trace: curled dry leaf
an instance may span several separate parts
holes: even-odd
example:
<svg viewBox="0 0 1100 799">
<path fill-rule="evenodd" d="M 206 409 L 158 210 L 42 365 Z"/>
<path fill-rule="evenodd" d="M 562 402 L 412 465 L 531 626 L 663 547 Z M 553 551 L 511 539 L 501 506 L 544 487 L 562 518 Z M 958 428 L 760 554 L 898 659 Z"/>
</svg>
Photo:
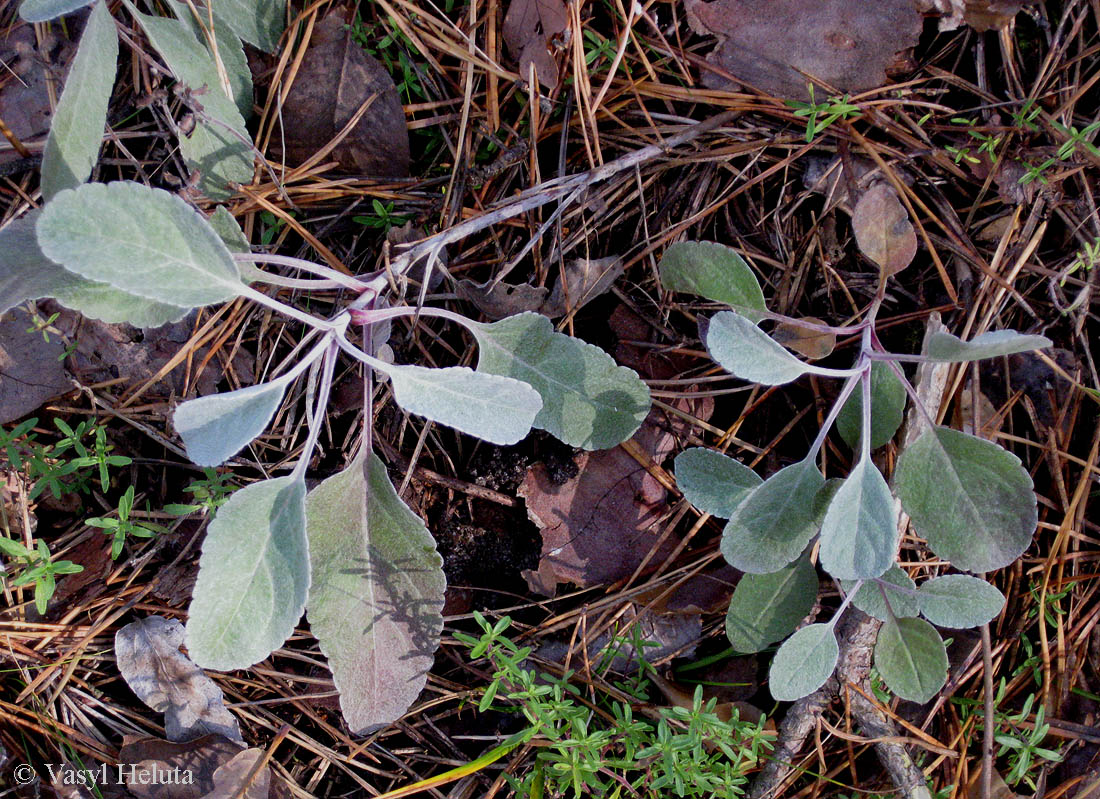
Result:
<svg viewBox="0 0 1100 799">
<path fill-rule="evenodd" d="M 779 343 L 811 360 L 818 360 L 831 354 L 836 344 L 836 336 L 832 333 L 818 331 L 798 324 L 794 322 L 781 322 L 771 333 L 771 337 Z M 813 317 L 806 317 L 801 320 L 810 323 L 822 325 L 826 324 L 823 320 Z"/>
<path fill-rule="evenodd" d="M 519 63 L 520 78 L 526 82 L 533 65 L 539 82 L 548 89 L 553 89 L 559 82 L 559 72 L 552 50 L 555 44 L 563 44 L 568 41 L 569 19 L 565 4 L 560 0 L 512 0 L 503 21 L 503 37 L 512 55 Z"/>
<path fill-rule="evenodd" d="M 887 183 L 881 182 L 872 186 L 857 201 L 852 217 L 852 225 L 858 245 L 863 254 L 878 265 L 884 278 L 902 271 L 912 260 L 917 250 L 917 238 L 907 212 L 894 189 Z"/>
<path fill-rule="evenodd" d="M 809 100 L 807 85 L 813 79 L 820 81 L 815 96 L 819 102 L 831 93 L 825 83 L 841 92 L 855 93 L 885 84 L 887 69 L 895 64 L 899 52 L 916 45 L 922 26 L 912 0 L 795 0 L 686 0 L 685 7 L 690 25 L 698 34 L 719 36 L 719 45 L 706 60 L 739 80 L 778 97 L 795 100 Z M 713 73 L 705 73 L 704 83 L 718 87 Z"/>
<path fill-rule="evenodd" d="M 539 569 L 522 572 L 532 591 L 552 596 L 558 582 L 570 582 L 582 587 L 614 581 L 629 576 L 646 560 L 652 570 L 673 552 L 676 542 L 671 536 L 662 540 L 660 520 L 665 512 L 667 492 L 663 484 L 626 450 L 630 448 L 648 455 L 654 469 L 678 447 L 677 438 L 687 425 L 676 417 L 664 417 L 661 410 L 653 410 L 634 437 L 615 449 L 579 453 L 575 460 L 579 470 L 575 478 L 557 484 L 541 462 L 529 470 L 518 492 L 526 501 L 528 515 L 540 529 L 543 541 Z M 706 419 L 713 410 L 713 400 L 680 400 L 680 409 Z"/>
<path fill-rule="evenodd" d="M 338 134 L 373 95 L 377 95 L 354 127 L 330 154 L 345 170 L 371 176 L 404 177 L 409 175 L 410 154 L 408 132 L 403 109 L 393 81 L 383 66 L 354 41 L 343 17 L 339 12 L 332 12 L 316 24 L 307 52 L 282 109 L 287 164 L 300 164 L 312 156 Z M 281 155 L 276 145 L 275 156 Z"/>
<path fill-rule="evenodd" d="M 575 259 L 566 263 L 552 291 L 527 284 L 487 283 L 477 284 L 470 280 L 462 280 L 457 286 L 456 293 L 476 307 L 489 318 L 496 320 L 528 311 L 540 313 L 550 318 L 556 318 L 578 310 L 592 300 L 606 292 L 623 272 L 622 260 L 618 255 L 599 259 Z"/>
<path fill-rule="evenodd" d="M 1027 0 L 918 0 L 917 4 L 919 11 L 941 14 L 938 29 L 942 32 L 955 30 L 962 24 L 969 25 L 978 32 L 996 29 L 1001 29 L 1011 23 L 1017 13 L 1027 4 Z"/>
<path fill-rule="evenodd" d="M 227 762 L 216 769 L 212 776 L 214 789 L 204 795 L 203 799 L 268 799 L 271 783 L 271 773 L 267 765 L 259 765 L 265 753 L 259 748 L 250 748 L 236 754 Z"/>
<path fill-rule="evenodd" d="M 184 628 L 178 621 L 152 616 L 129 624 L 119 630 L 115 638 L 116 661 L 121 675 L 137 696 L 154 711 L 164 712 L 166 736 L 173 741 L 188 741 L 213 732 L 243 744 L 236 718 L 225 707 L 222 689 L 187 657 L 179 651 L 184 642 Z"/>
</svg>

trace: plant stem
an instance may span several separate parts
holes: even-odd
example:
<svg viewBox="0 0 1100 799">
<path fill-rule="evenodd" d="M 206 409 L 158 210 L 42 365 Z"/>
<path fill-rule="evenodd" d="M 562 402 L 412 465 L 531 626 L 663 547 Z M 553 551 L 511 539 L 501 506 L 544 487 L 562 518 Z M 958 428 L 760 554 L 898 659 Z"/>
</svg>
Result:
<svg viewBox="0 0 1100 799">
<path fill-rule="evenodd" d="M 298 258 L 282 255 L 263 253 L 233 253 L 233 259 L 238 262 L 249 262 L 253 261 L 288 266 L 318 275 L 330 281 L 360 293 L 368 289 L 368 284 L 356 278 L 342 273 L 329 267 Z M 310 281 L 306 288 L 318 288 L 317 281 Z"/>
</svg>

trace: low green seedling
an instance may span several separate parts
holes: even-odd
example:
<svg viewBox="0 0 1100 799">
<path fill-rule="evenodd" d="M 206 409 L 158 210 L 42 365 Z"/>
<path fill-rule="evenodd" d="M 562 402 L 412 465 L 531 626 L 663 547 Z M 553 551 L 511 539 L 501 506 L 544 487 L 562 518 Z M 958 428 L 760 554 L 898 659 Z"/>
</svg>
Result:
<svg viewBox="0 0 1100 799">
<path fill-rule="evenodd" d="M 165 527 L 147 522 L 140 524 L 131 519 L 135 492 L 134 486 L 130 486 L 119 499 L 117 517 L 96 517 L 87 519 L 85 523 L 90 526 L 102 529 L 104 533 L 111 537 L 111 558 L 117 560 L 127 540 L 131 538 L 149 539 L 160 533 L 169 532 Z"/>
<path fill-rule="evenodd" d="M 304 377 L 308 434 L 291 471 L 250 484 L 227 497 L 209 479 L 199 502 L 175 512 L 211 511 L 185 633 L 190 657 L 203 668 L 244 669 L 268 657 L 290 636 L 304 611 L 333 672 L 344 716 L 353 732 L 366 732 L 399 718 L 422 690 L 440 638 L 445 579 L 434 541 L 424 524 L 401 500 L 373 448 L 369 420 L 376 376 L 388 382 L 395 403 L 407 412 L 496 444 L 514 444 L 537 427 L 580 449 L 609 449 L 633 435 L 649 412 L 650 392 L 638 376 L 596 347 L 556 331 L 548 318 L 530 312 L 484 324 L 444 309 L 402 306 L 391 293 L 414 263 L 436 264 L 445 240 L 429 240 L 392 258 L 385 271 L 357 277 L 300 259 L 253 252 L 241 229 L 223 206 L 208 218 L 177 196 L 132 182 L 86 183 L 98 156 L 117 64 L 118 34 L 105 0 L 95 0 L 80 42 L 64 89 L 42 159 L 42 206 L 0 230 L 0 251 L 8 261 L 0 309 L 46 296 L 94 318 L 149 327 L 180 320 L 195 308 L 238 300 L 252 301 L 305 325 L 308 332 L 285 371 L 256 386 L 182 402 L 172 416 L 191 461 L 209 469 L 228 463 L 268 426 L 292 384 Z M 195 119 L 194 128 L 180 130 L 180 154 L 197 176 L 196 189 L 217 201 L 252 179 L 256 153 L 243 122 L 252 104 L 238 101 L 248 72 L 241 39 L 270 50 L 283 32 L 279 3 L 260 3 L 256 15 L 212 15 L 219 62 L 186 3 L 166 0 L 175 18 L 145 15 L 126 0 L 121 4 L 177 81 L 173 91 Z M 347 469 L 306 491 L 306 469 L 318 448 L 337 361 L 344 356 L 362 364 L 366 422 L 357 454 Z M 464 327 L 478 347 L 477 366 L 435 368 L 386 362 L 373 354 L 388 338 L 390 323 L 401 316 L 432 318 Z M 256 287 L 265 284 L 308 291 L 342 291 L 348 302 L 324 319 L 283 303 Z M 120 502 L 118 517 L 93 521 L 111 536 L 116 555 L 127 539 L 156 529 L 131 521 L 132 490 Z M 26 20 L 44 21 L 87 4 L 86 0 L 24 0 L 19 11 Z M 263 270 L 259 263 L 290 267 L 315 277 L 288 277 Z M 391 207 L 375 205 L 383 224 L 394 223 Z M 77 450 L 82 460 L 101 453 Z"/>
<path fill-rule="evenodd" d="M 739 720 L 735 709 L 729 721 L 718 717 L 715 699 L 702 700 L 702 686 L 697 687 L 690 707 L 660 707 L 656 719 L 636 716 L 631 703 L 613 700 L 598 692 L 594 702 L 587 701 L 571 682 L 572 672 L 559 675 L 536 671 L 527 662 L 531 649 L 517 646 L 507 634 L 511 621 L 507 616 L 492 624 L 477 611 L 473 616 L 483 632 L 477 637 L 457 632 L 455 637 L 469 649 L 472 659 L 485 658 L 494 670 L 492 681 L 482 694 L 478 709 L 520 714 L 528 726 L 519 739 L 524 743 L 539 737 L 545 744 L 537 748 L 534 767 L 522 778 L 508 778 L 517 796 L 536 796 L 547 790 L 552 796 L 610 796 L 626 788 L 626 795 L 644 797 L 743 797 L 749 770 L 770 745 L 762 724 Z M 640 659 L 642 672 L 653 667 Z M 649 700 L 644 694 L 637 697 L 641 703 Z"/>
<path fill-rule="evenodd" d="M 167 513 L 177 516 L 185 516 L 198 512 L 212 514 L 227 501 L 235 489 L 229 482 L 231 477 L 229 473 L 221 472 L 207 466 L 203 469 L 204 479 L 194 481 L 183 491 L 192 495 L 194 503 L 182 504 L 166 504 L 163 509 Z"/>
<path fill-rule="evenodd" d="M 842 389 L 804 458 L 763 479 L 734 459 L 710 449 L 689 449 L 676 457 L 676 478 L 685 495 L 699 510 L 727 520 L 720 547 L 727 562 L 746 573 L 733 594 L 727 617 L 727 633 L 736 651 L 757 652 L 783 640 L 770 667 L 769 687 L 776 700 L 794 700 L 818 690 L 831 675 L 839 657 L 835 626 L 850 604 L 884 622 L 875 647 L 874 664 L 888 688 L 902 698 L 925 703 L 943 687 L 947 674 L 947 651 L 936 627 L 961 628 L 986 624 L 1003 609 L 1004 595 L 982 578 L 962 573 L 944 574 L 917 585 L 897 563 L 900 535 L 897 499 L 931 552 L 963 572 L 987 573 L 1010 565 L 1028 548 L 1037 525 L 1037 505 L 1031 478 L 1018 459 L 996 444 L 935 423 L 898 365 L 903 362 L 967 362 L 1049 347 L 1048 338 L 1009 331 L 986 332 L 966 342 L 944 331 L 931 334 L 924 355 L 888 353 L 878 340 L 874 327 L 889 275 L 908 263 L 897 264 L 897 253 L 860 242 L 865 251 L 880 253 L 882 274 L 877 295 L 860 321 L 840 328 L 769 312 L 755 274 L 735 251 L 718 243 L 686 242 L 670 246 L 660 263 L 660 277 L 665 289 L 696 294 L 732 308 L 717 313 L 702 326 L 702 338 L 712 358 L 734 376 L 763 385 L 782 385 L 805 375 L 842 380 Z M 851 369 L 825 368 L 799 359 L 761 328 L 773 322 L 789 342 L 792 328 L 814 336 L 856 336 L 861 342 Z M 892 491 L 870 453 L 893 439 L 902 422 L 908 396 L 914 403 L 923 430 L 904 448 L 895 468 Z M 819 566 L 843 587 L 843 601 L 830 620 L 795 629 L 813 609 L 818 590 L 817 570 L 809 559 L 816 540 Z M 834 424 L 855 453 L 847 478 L 826 480 L 817 463 L 826 436 Z"/>
<path fill-rule="evenodd" d="M 29 549 L 20 542 L 0 536 L 0 551 L 10 560 L 8 567 L 16 565 L 20 568 L 20 572 L 10 583 L 13 588 L 34 583 L 34 595 L 36 607 L 40 614 L 45 614 L 49 601 L 56 591 L 56 576 L 82 572 L 84 567 L 67 560 L 53 561 L 49 549 L 43 540 L 39 539 L 35 549 Z"/>
<path fill-rule="evenodd" d="M 810 143 L 818 135 L 838 120 L 847 120 L 859 117 L 863 112 L 858 105 L 851 103 L 847 94 L 842 97 L 832 97 L 820 103 L 815 102 L 814 91 L 814 84 L 808 84 L 809 102 L 788 100 L 784 103 L 794 109 L 794 116 L 806 119 L 805 142 Z"/>
<path fill-rule="evenodd" d="M 98 476 L 101 490 L 106 491 L 110 484 L 110 468 L 131 465 L 130 457 L 111 454 L 115 447 L 107 441 L 106 428 L 87 420 L 82 421 L 74 428 L 58 417 L 53 420 L 61 436 L 56 442 L 48 444 L 39 442 L 33 430 L 39 420 L 35 417 L 23 421 L 10 431 L 0 430 L 0 447 L 13 469 L 25 471 L 30 485 L 27 499 L 34 501 L 48 488 L 56 500 L 69 493 L 90 493 L 93 478 Z"/>
</svg>

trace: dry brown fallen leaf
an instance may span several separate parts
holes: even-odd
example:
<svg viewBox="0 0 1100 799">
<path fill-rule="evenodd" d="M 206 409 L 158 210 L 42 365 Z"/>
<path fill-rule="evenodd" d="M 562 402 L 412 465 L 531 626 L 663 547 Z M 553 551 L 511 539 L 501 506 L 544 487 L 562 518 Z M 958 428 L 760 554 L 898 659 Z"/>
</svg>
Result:
<svg viewBox="0 0 1100 799">
<path fill-rule="evenodd" d="M 226 709 L 222 692 L 216 683 L 179 650 L 184 642 L 184 628 L 178 621 L 156 616 L 151 616 L 124 626 L 115 635 L 115 651 L 118 668 L 125 681 L 139 698 L 154 711 L 164 712 L 166 736 L 173 741 L 188 741 L 213 732 L 244 744 L 236 718 Z"/>
<path fill-rule="evenodd" d="M 938 27 L 941 32 L 956 30 L 961 24 L 967 24 L 978 32 L 1006 27 L 1023 7 L 1028 4 L 1028 0 L 918 0 L 917 5 L 922 12 L 938 13 L 942 15 Z"/>
<path fill-rule="evenodd" d="M 517 494 L 525 499 L 529 516 L 540 529 L 543 541 L 539 568 L 522 573 L 532 591 L 552 596 L 558 582 L 571 582 L 581 587 L 610 582 L 630 576 L 655 547 L 647 565 L 654 568 L 670 555 L 677 542 L 671 535 L 658 546 L 667 494 L 665 487 L 622 447 L 580 454 L 575 458 L 578 474 L 564 483 L 556 483 L 542 463 L 530 468 Z M 655 408 L 629 443 L 648 456 L 657 466 L 678 447 L 677 439 L 687 424 Z M 713 409 L 713 400 L 681 400 L 688 412 L 705 419 Z"/>
<path fill-rule="evenodd" d="M 917 247 L 917 237 L 907 212 L 893 187 L 885 182 L 879 182 L 867 190 L 858 200 L 852 214 L 852 226 L 859 248 L 868 258 L 879 266 L 883 277 L 893 275 L 907 267 L 915 256 Z"/>
<path fill-rule="evenodd" d="M 560 0 L 511 0 L 503 22 L 502 35 L 512 56 L 518 61 L 521 80 L 527 81 L 533 65 L 539 82 L 548 89 L 553 89 L 559 81 L 559 71 L 552 51 L 556 44 L 568 43 L 569 17 L 564 3 Z"/>
<path fill-rule="evenodd" d="M 468 301 L 489 318 L 496 320 L 527 311 L 540 313 L 550 318 L 556 318 L 578 310 L 592 300 L 606 292 L 623 272 L 622 260 L 618 255 L 599 259 L 573 259 L 563 265 L 564 278 L 560 274 L 552 291 L 527 284 L 487 283 L 479 284 L 467 279 L 457 283 L 456 292 L 459 297 Z"/>
<path fill-rule="evenodd" d="M 916 45 L 923 23 L 911 0 L 752 0 L 684 0 L 688 21 L 698 34 L 719 36 L 719 45 L 706 60 L 743 82 L 778 97 L 801 101 L 810 99 L 807 88 L 811 76 L 843 93 L 855 93 L 883 85 L 887 79 L 886 70 L 896 63 L 898 53 Z M 719 88 L 726 82 L 713 73 L 704 72 L 704 84 Z M 827 86 L 818 85 L 814 97 L 820 103 L 832 93 Z"/>
<path fill-rule="evenodd" d="M 811 360 L 818 360 L 831 354 L 836 344 L 836 334 L 817 331 L 791 322 L 782 322 L 776 326 L 770 336 L 779 343 Z M 824 325 L 824 321 L 815 317 L 804 317 L 802 321 Z"/>
<path fill-rule="evenodd" d="M 259 766 L 264 754 L 263 750 L 256 748 L 250 748 L 236 754 L 226 763 L 217 768 L 212 777 L 215 788 L 204 795 L 203 799 L 268 799 L 272 779 L 270 770 L 267 765 Z"/>
<path fill-rule="evenodd" d="M 27 332 L 28 328 L 35 326 L 35 322 L 25 310 L 13 309 L 0 318 L 0 424 L 5 424 L 31 413 L 49 400 L 73 390 L 60 358 L 64 351 L 64 345 L 57 335 L 50 335 L 47 341 L 41 333 Z"/>
<path fill-rule="evenodd" d="M 372 95 L 377 95 L 355 126 L 330 154 L 344 170 L 370 176 L 408 177 L 410 157 L 408 131 L 403 109 L 393 81 L 381 63 L 369 55 L 353 39 L 342 12 L 334 11 L 316 23 L 307 52 L 282 108 L 283 135 L 286 162 L 291 165 L 300 164 L 312 156 L 339 133 Z M 274 155 L 278 159 L 280 137 L 275 136 Z"/>
</svg>

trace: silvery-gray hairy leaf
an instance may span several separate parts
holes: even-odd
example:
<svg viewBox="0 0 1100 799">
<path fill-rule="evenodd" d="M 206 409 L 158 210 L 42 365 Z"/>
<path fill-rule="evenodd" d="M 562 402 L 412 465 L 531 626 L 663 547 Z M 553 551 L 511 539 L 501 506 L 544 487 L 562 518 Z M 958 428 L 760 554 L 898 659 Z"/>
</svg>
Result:
<svg viewBox="0 0 1100 799">
<path fill-rule="evenodd" d="M 649 390 L 633 370 L 619 365 L 601 349 L 578 339 L 554 331 L 551 322 L 541 314 L 523 313 L 490 324 L 474 323 L 471 328 L 479 347 L 478 371 L 514 378 L 529 384 L 541 395 L 543 404 L 533 426 L 547 431 L 569 445 L 589 450 L 610 448 L 629 438 L 637 431 L 650 409 Z"/>
<path fill-rule="evenodd" d="M 251 73 L 240 38 L 234 33 L 230 25 L 221 14 L 222 2 L 218 0 L 215 4 L 213 33 L 217 48 L 217 56 L 224 68 L 229 85 L 230 94 L 243 118 L 247 120 L 252 113 L 254 91 Z M 205 32 L 186 3 L 181 0 L 166 0 L 176 18 L 187 25 L 199 41 L 204 43 L 212 59 L 215 53 L 207 41 Z M 196 7 L 202 17 L 203 25 L 209 25 L 206 9 L 202 3 L 195 3 Z"/>
<path fill-rule="evenodd" d="M 808 371 L 805 364 L 776 342 L 748 319 L 736 313 L 723 311 L 710 319 L 705 342 L 708 352 L 719 365 L 738 378 L 764 385 L 780 385 L 793 381 Z"/>
<path fill-rule="evenodd" d="M 885 445 L 892 439 L 902 422 L 907 397 L 905 387 L 887 363 L 876 361 L 871 364 L 871 406 L 872 412 L 871 449 Z M 854 450 L 858 450 L 862 426 L 862 392 L 858 386 L 839 411 L 836 421 L 837 429 L 841 436 Z"/>
<path fill-rule="evenodd" d="M 23 20 L 30 23 L 44 22 L 71 13 L 89 4 L 95 0 L 24 0 L 20 6 L 19 13 Z"/>
<path fill-rule="evenodd" d="M 766 310 L 765 300 L 757 278 L 741 256 L 732 248 L 714 242 L 682 242 L 671 245 L 662 257 L 659 266 L 661 284 L 666 290 L 696 294 L 711 300 L 728 304 L 746 317 L 757 321 L 760 317 L 756 312 Z"/>
<path fill-rule="evenodd" d="M 887 608 L 887 600 L 894 615 L 898 617 L 913 617 L 919 615 L 920 611 L 916 585 L 904 570 L 895 565 L 875 580 L 868 580 L 863 583 L 852 599 L 852 604 L 864 613 L 881 621 L 887 621 L 890 615 Z M 850 591 L 855 581 L 841 581 L 845 590 Z M 905 590 L 896 590 L 889 586 L 898 586 Z"/>
<path fill-rule="evenodd" d="M 76 187 L 87 180 L 97 160 L 104 131 L 109 100 L 115 77 L 118 52 L 118 40 L 114 22 L 104 0 L 93 7 L 86 24 L 75 56 L 70 67 L 50 128 L 43 154 L 41 169 L 41 189 L 43 200 L 49 200 L 60 190 Z"/>
<path fill-rule="evenodd" d="M 766 574 L 747 574 L 742 577 L 733 594 L 726 617 L 726 633 L 735 651 L 742 653 L 758 652 L 794 631 L 800 621 L 812 611 L 817 597 L 818 585 L 817 573 L 807 557 L 803 557 L 777 572 Z"/>
<path fill-rule="evenodd" d="M 231 253 L 251 253 L 251 247 L 240 226 L 233 216 L 224 205 L 219 205 L 208 219 L 208 223 L 223 242 Z M 243 281 L 249 284 L 263 278 L 263 272 L 252 263 L 237 261 L 237 266 Z"/>
<path fill-rule="evenodd" d="M 935 578 L 924 583 L 919 590 L 920 611 L 932 624 L 952 628 L 969 628 L 988 623 L 1002 611 L 1006 601 L 1004 595 L 994 586 L 982 579 L 967 575 L 951 574 Z"/>
<path fill-rule="evenodd" d="M 183 626 L 179 621 L 158 616 L 150 616 L 128 624 L 117 631 L 115 638 L 116 663 L 120 674 L 139 699 L 155 711 L 163 712 L 166 736 L 172 742 L 190 741 L 208 734 L 218 734 L 244 745 L 236 718 L 225 707 L 223 693 L 219 686 L 180 651 L 185 635 Z"/>
<path fill-rule="evenodd" d="M 927 357 L 934 361 L 961 362 L 979 360 L 1050 347 L 1053 342 L 1044 336 L 1022 334 L 1012 330 L 998 330 L 984 333 L 969 341 L 965 341 L 947 332 L 936 332 L 930 336 L 927 345 Z"/>
<path fill-rule="evenodd" d="M 61 192 L 42 210 L 36 225 L 39 244 L 45 255 L 75 273 L 147 299 L 178 306 L 199 306 L 222 302 L 237 296 L 243 287 L 237 268 L 228 250 L 203 217 L 177 197 L 165 191 L 129 182 L 107 184 L 88 184 Z"/>
<path fill-rule="evenodd" d="M 436 545 L 423 522 L 401 501 L 377 456 L 360 452 L 347 469 L 320 483 L 307 497 L 307 525 L 309 534 L 312 575 L 307 611 L 310 626 L 330 664 L 345 719 L 354 734 L 363 734 L 402 716 L 424 687 L 443 626 L 442 609 L 446 582 Z"/>
<path fill-rule="evenodd" d="M 62 304 L 83 314 L 110 323 L 127 322 L 138 327 L 154 327 L 181 319 L 190 309 L 155 302 L 123 292 L 106 284 L 88 280 L 67 270 L 44 255 L 39 247 L 35 226 L 40 212 L 35 210 L 16 220 L 0 231 L 0 313 L 27 300 L 53 297 Z"/>
<path fill-rule="evenodd" d="M 542 404 L 539 393 L 523 381 L 474 371 L 465 367 L 427 368 L 418 366 L 389 366 L 386 371 L 391 380 L 396 402 L 407 412 L 419 415 L 495 444 L 513 444 L 524 438 L 529 432 Z"/>
<path fill-rule="evenodd" d="M 945 646 L 939 634 L 931 624 L 919 618 L 901 618 L 887 621 L 880 629 L 874 652 L 874 664 L 887 686 L 900 698 L 923 704 L 931 700 L 946 683 L 948 661 Z"/>
<path fill-rule="evenodd" d="M 288 476 L 257 482 L 235 492 L 209 524 L 203 546 L 186 629 L 187 647 L 192 658 L 201 667 L 222 670 L 246 668 L 266 658 L 289 637 L 304 611 L 309 585 L 309 556 L 305 519 L 305 486 L 303 480 Z"/>
<path fill-rule="evenodd" d="M 1031 479 L 1018 458 L 994 443 L 946 427 L 935 427 L 922 433 L 901 455 L 895 471 L 895 486 L 903 508 L 910 515 L 914 530 L 926 539 L 933 552 L 963 570 L 985 572 L 1005 567 L 1015 561 L 1030 545 L 1037 523 L 1037 504 Z"/>
<path fill-rule="evenodd" d="M 857 464 L 833 497 L 821 527 L 820 548 L 820 563 L 825 570 L 838 579 L 869 579 L 883 574 L 894 562 L 898 544 L 897 514 L 890 490 L 878 469 L 869 458 L 863 458 Z"/>
<path fill-rule="evenodd" d="M 175 19 L 150 16 L 133 11 L 134 16 L 176 79 L 195 94 L 195 99 L 203 106 L 203 113 L 217 121 L 213 123 L 197 118 L 193 133 L 180 137 L 180 148 L 187 165 L 200 173 L 199 188 L 212 199 L 224 199 L 232 195 L 230 183 L 249 183 L 253 175 L 253 150 L 246 142 L 251 140 L 243 119 L 234 99 L 224 90 L 214 62 L 205 46 L 198 40 L 188 25 Z M 226 126 L 243 137 L 243 141 L 229 131 Z"/>
<path fill-rule="evenodd" d="M 250 44 L 266 52 L 274 52 L 286 23 L 286 0 L 217 0 L 217 8 L 236 35 Z"/>
<path fill-rule="evenodd" d="M 282 377 L 268 382 L 228 392 L 204 396 L 181 403 L 173 413 L 173 425 L 183 440 L 189 458 L 199 466 L 218 466 L 240 451 L 266 428 L 281 403 L 288 381 Z"/>
<path fill-rule="evenodd" d="M 818 529 L 813 514 L 813 499 L 826 480 L 812 460 L 804 460 L 781 469 L 756 488 L 737 506 L 724 529 L 721 542 L 721 551 L 727 561 L 735 567 L 749 573 L 766 573 L 778 571 L 800 555 Z"/>
<path fill-rule="evenodd" d="M 769 689 L 775 701 L 794 701 L 814 692 L 826 682 L 835 668 L 839 655 L 839 647 L 831 624 L 815 623 L 798 630 L 779 648 L 774 657 L 769 672 Z"/>
<path fill-rule="evenodd" d="M 680 453 L 675 459 L 675 472 L 677 484 L 689 502 L 702 512 L 728 519 L 742 500 L 746 498 L 749 492 L 761 484 L 762 480 L 755 472 L 734 459 L 717 451 L 703 448 L 691 448 Z"/>
</svg>

